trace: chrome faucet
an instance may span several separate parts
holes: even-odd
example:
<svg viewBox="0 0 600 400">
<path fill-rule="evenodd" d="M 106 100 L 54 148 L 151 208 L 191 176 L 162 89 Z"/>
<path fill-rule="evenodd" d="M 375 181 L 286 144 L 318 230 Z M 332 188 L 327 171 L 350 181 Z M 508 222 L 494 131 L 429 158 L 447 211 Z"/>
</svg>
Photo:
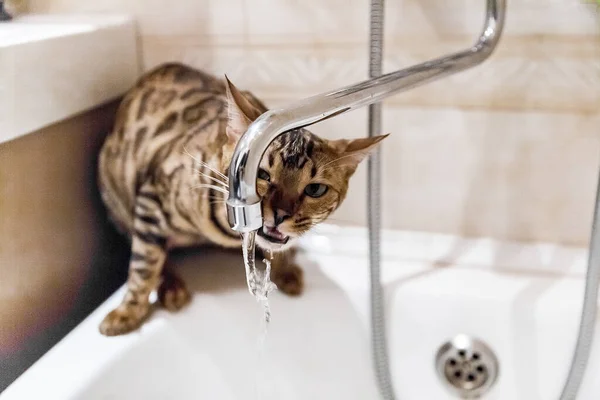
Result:
<svg viewBox="0 0 600 400">
<path fill-rule="evenodd" d="M 231 228 L 242 233 L 259 229 L 263 225 L 260 199 L 256 190 L 256 181 L 259 164 L 264 153 L 272 141 L 281 134 L 290 130 L 310 125 L 338 115 L 353 109 L 377 102 L 397 93 L 478 65 L 488 58 L 496 47 L 503 29 L 506 5 L 506 0 L 486 0 L 487 4 L 485 26 L 477 42 L 469 49 L 423 63 L 330 92 L 318 95 L 296 102 L 285 108 L 272 109 L 259 117 L 250 125 L 236 146 L 229 169 L 229 197 L 227 201 L 228 217 Z"/>
</svg>

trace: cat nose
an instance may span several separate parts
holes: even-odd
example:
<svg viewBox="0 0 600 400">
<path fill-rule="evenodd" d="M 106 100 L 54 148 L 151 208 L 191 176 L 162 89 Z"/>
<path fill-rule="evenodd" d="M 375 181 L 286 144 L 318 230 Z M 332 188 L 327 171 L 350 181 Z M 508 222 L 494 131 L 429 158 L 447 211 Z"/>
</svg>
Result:
<svg viewBox="0 0 600 400">
<path fill-rule="evenodd" d="M 289 219 L 291 215 L 286 212 L 283 210 L 279 209 L 275 209 L 274 212 L 274 223 L 276 227 L 282 223 L 287 219 Z"/>
</svg>

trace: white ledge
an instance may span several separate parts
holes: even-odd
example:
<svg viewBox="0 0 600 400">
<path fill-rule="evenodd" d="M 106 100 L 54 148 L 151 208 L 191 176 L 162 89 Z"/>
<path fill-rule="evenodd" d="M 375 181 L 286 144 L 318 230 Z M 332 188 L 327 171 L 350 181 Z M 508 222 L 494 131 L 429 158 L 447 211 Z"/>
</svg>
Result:
<svg viewBox="0 0 600 400">
<path fill-rule="evenodd" d="M 134 24 L 131 18 L 124 16 L 86 16 L 30 15 L 0 24 L 0 143 L 22 136 L 118 97 L 133 84 L 139 72 Z"/>
</svg>

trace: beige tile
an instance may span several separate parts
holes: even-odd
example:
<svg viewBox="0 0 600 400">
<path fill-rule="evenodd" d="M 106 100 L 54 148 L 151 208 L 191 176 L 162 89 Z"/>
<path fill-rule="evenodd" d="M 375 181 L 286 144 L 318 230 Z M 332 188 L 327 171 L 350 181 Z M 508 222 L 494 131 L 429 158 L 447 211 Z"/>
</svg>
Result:
<svg viewBox="0 0 600 400">
<path fill-rule="evenodd" d="M 575 35 L 596 34 L 600 33 L 600 25 L 598 24 L 599 10 L 596 4 L 580 0 L 555 0 L 551 1 L 541 0 L 522 0 L 512 1 L 508 0 L 507 30 L 510 35 L 548 34 L 561 35 Z"/>
<path fill-rule="evenodd" d="M 600 62 L 591 57 L 572 57 L 557 55 L 550 57 L 529 58 L 524 56 L 504 56 L 499 52 L 498 56 L 477 67 L 467 71 L 421 87 L 391 99 L 396 104 L 415 106 L 439 106 L 498 109 L 594 113 L 600 109 Z M 407 59 L 389 57 L 390 70 L 396 70 Z"/>
<path fill-rule="evenodd" d="M 221 74 L 225 72 L 235 76 L 238 81 L 260 94 L 279 99 L 303 97 L 364 79 L 366 75 L 368 28 L 368 3 L 356 0 L 331 0 L 309 4 L 288 0 L 181 1 L 167 5 L 159 0 L 122 2 L 118 1 L 33 0 L 30 8 L 47 12 L 129 12 L 137 18 L 142 36 L 144 65 L 146 69 L 166 61 L 179 60 Z M 592 113 L 600 108 L 600 28 L 597 7 L 579 0 L 514 0 L 508 2 L 508 17 L 504 37 L 496 54 L 483 66 L 392 98 L 395 105 L 437 107 L 444 106 L 484 109 L 525 110 Z M 438 0 L 405 0 L 386 3 L 385 71 L 392 71 L 469 46 L 481 27 L 485 1 L 481 0 L 444 1 Z"/>
<path fill-rule="evenodd" d="M 29 9 L 34 12 L 75 13 L 103 12 L 130 13 L 137 18 L 143 35 L 229 35 L 248 34 L 250 42 L 255 39 L 276 40 L 285 43 L 295 37 L 318 43 L 331 42 L 364 41 L 368 31 L 369 3 L 357 0 L 329 0 L 318 2 L 301 2 L 294 0 L 181 0 L 169 3 L 159 0 L 134 0 L 125 2 L 117 0 L 30 0 Z M 412 38 L 419 37 L 472 36 L 478 34 L 483 22 L 485 0 L 446 1 L 442 0 L 399 0 L 386 3 L 386 37 L 408 36 Z M 506 36 L 550 34 L 579 35 L 595 34 L 599 32 L 597 6 L 580 0 L 513 0 L 508 2 Z"/>
<path fill-rule="evenodd" d="M 415 35 L 437 37 L 464 35 L 472 36 L 478 34 L 482 26 L 485 9 L 485 0 L 446 1 L 442 0 L 405 0 L 386 3 L 386 35 Z M 506 36 L 523 35 L 554 34 L 575 35 L 599 33 L 597 7 L 593 4 L 578 0 L 507 0 Z"/>
<path fill-rule="evenodd" d="M 529 240 L 545 240 L 586 245 L 598 165 L 600 109 L 600 17 L 596 5 L 579 0 L 509 0 L 505 34 L 494 57 L 480 67 L 390 98 L 386 103 L 385 129 L 393 134 L 384 145 L 384 225 L 388 227 Z M 365 79 L 367 70 L 368 2 L 333 0 L 306 3 L 289 0 L 181 1 L 167 6 L 161 1 L 31 0 L 31 9 L 49 12 L 127 12 L 136 16 L 142 37 L 144 69 L 166 61 L 179 60 L 220 75 L 226 72 L 237 85 L 251 90 L 274 106 Z M 469 46 L 482 25 L 485 1 L 402 0 L 386 2 L 386 68 L 388 72 Z M 315 126 L 314 131 L 330 137 L 361 136 L 366 133 L 366 110 L 362 109 Z M 365 223 L 365 167 L 354 178 L 349 197 L 335 218 L 361 224 Z"/>
<path fill-rule="evenodd" d="M 331 48 L 326 51 L 319 51 L 309 48 L 229 47 L 220 48 L 208 47 L 195 47 L 168 52 L 170 59 L 174 58 L 199 68 L 205 69 L 219 75 L 226 73 L 237 84 L 265 94 L 287 93 L 289 98 L 297 98 L 356 82 L 367 77 L 367 65 L 362 56 L 365 53 L 357 49 L 337 49 Z M 168 57 L 162 57 L 160 52 L 146 46 L 146 69 L 165 61 Z"/>
<path fill-rule="evenodd" d="M 434 107 L 444 106 L 485 109 L 529 110 L 588 113 L 593 113 L 600 109 L 600 63 L 596 57 L 600 52 L 600 37 L 590 39 L 584 44 L 558 37 L 548 37 L 539 39 L 527 38 L 508 40 L 492 59 L 478 67 L 393 97 L 388 102 L 399 105 Z M 367 75 L 367 53 L 362 46 L 224 46 L 211 46 L 197 42 L 179 43 L 175 40 L 155 40 L 147 38 L 143 41 L 146 69 L 169 60 L 178 60 L 220 74 L 227 73 L 236 82 L 263 96 L 285 100 L 297 99 L 364 80 Z M 386 49 L 385 71 L 393 71 L 418 63 L 460 47 L 460 42 L 451 40 L 443 42 L 406 43 Z"/>
<path fill-rule="evenodd" d="M 383 219 L 385 227 L 524 240 L 544 240 L 585 245 L 589 234 L 600 150 L 599 117 L 527 113 L 488 113 L 435 109 L 429 110 L 385 108 L 384 131 L 392 134 L 383 145 Z M 327 137 L 356 137 L 366 134 L 366 110 L 359 110 L 314 126 L 312 131 Z M 353 179 L 348 199 L 334 218 L 359 224 L 365 224 L 365 171 L 364 166 Z"/>
<path fill-rule="evenodd" d="M 302 38 L 306 41 L 315 43 L 365 41 L 368 33 L 369 15 L 369 3 L 356 0 L 329 0 L 316 3 L 309 3 L 290 0 L 245 0 L 243 11 L 250 43 L 278 40 L 282 44 Z M 485 0 L 446 1 L 440 0 L 406 0 L 386 3 L 386 38 L 402 36 L 411 38 L 428 37 L 466 36 L 473 39 L 479 32 L 484 20 Z M 542 0 L 516 0 L 509 2 L 508 15 L 505 32 L 507 36 L 551 34 L 578 35 L 597 34 L 599 30 L 598 23 L 598 14 L 594 5 L 577 0 L 560 0 L 549 2 Z M 211 3 L 209 7 L 190 4 L 186 5 L 188 11 L 196 15 L 211 15 L 218 18 L 214 24 L 228 25 L 230 12 L 237 18 L 237 3 L 224 2 L 218 7 Z M 175 11 L 165 7 L 163 19 L 175 21 Z M 182 18 L 182 24 L 174 31 L 181 32 L 186 30 L 186 18 Z M 131 10 L 138 13 L 143 22 L 146 17 L 145 10 Z M 188 36 L 201 33 L 197 29 L 187 29 Z M 212 11 L 223 7 L 228 12 L 222 13 Z M 222 34 L 238 33 L 229 29 Z M 216 28 L 209 32 L 217 32 Z"/>
<path fill-rule="evenodd" d="M 346 35 L 353 37 L 366 37 L 368 30 L 368 2 L 357 0 L 329 0 L 317 3 L 311 2 L 302 2 L 290 0 L 283 1 L 273 0 L 246 0 L 248 4 L 247 10 L 249 34 L 254 37 L 269 36 L 301 36 L 315 42 L 326 42 L 331 39 Z"/>
<path fill-rule="evenodd" d="M 92 0 L 31 0 L 30 8 L 31 12 L 52 13 L 126 13 L 136 17 L 141 34 L 148 35 L 200 35 L 241 34 L 243 30 L 243 0 L 229 0 L 225 1 L 213 0 L 180 0 L 172 2 L 166 2 L 162 0 L 133 0 L 129 1 L 113 0 L 96 1 Z"/>
</svg>

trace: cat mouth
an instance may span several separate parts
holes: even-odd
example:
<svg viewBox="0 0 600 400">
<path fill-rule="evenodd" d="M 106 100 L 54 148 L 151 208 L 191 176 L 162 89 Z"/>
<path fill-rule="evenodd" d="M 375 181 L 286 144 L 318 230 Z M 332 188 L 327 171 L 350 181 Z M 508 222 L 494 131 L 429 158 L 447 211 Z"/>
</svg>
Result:
<svg viewBox="0 0 600 400">
<path fill-rule="evenodd" d="M 262 229 L 258 230 L 258 235 L 272 243 L 284 245 L 289 241 L 289 236 L 285 235 L 279 231 L 276 227 L 270 227 L 263 225 Z"/>
</svg>

